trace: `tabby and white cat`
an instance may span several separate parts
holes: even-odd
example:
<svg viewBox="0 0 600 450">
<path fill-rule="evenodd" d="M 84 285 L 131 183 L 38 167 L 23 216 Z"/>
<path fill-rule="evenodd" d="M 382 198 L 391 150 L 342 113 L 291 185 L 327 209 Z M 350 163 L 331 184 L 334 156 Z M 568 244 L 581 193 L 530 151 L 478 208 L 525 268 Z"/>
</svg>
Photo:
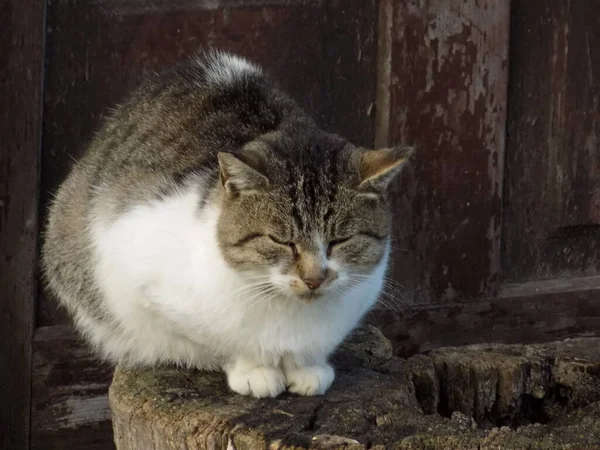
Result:
<svg viewBox="0 0 600 450">
<path fill-rule="evenodd" d="M 322 131 L 292 100 L 271 85 L 258 66 L 233 55 L 215 52 L 182 64 L 162 74 L 149 78 L 110 116 L 59 190 L 51 206 L 43 250 L 43 269 L 50 288 L 73 317 L 77 327 L 104 359 L 127 366 L 149 366 L 167 362 L 207 370 L 224 369 L 231 390 L 258 397 L 276 396 L 285 390 L 302 395 L 324 394 L 335 377 L 327 358 L 377 300 L 388 264 L 390 212 L 383 192 L 412 152 L 406 148 L 371 150 L 356 147 L 341 137 Z"/>
</svg>

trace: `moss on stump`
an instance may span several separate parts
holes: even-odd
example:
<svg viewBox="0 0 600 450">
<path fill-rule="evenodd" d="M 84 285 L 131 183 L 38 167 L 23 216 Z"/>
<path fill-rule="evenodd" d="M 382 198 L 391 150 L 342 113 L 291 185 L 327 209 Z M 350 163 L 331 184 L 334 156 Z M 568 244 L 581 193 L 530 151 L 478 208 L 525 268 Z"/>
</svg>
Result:
<svg viewBox="0 0 600 450">
<path fill-rule="evenodd" d="M 322 397 L 299 397 L 286 394 L 276 399 L 254 399 L 229 393 L 223 374 L 187 371 L 171 368 L 143 371 L 116 370 L 110 392 L 116 446 L 119 450 L 276 449 L 367 449 L 548 449 L 600 449 L 600 338 L 584 338 L 537 345 L 482 345 L 441 349 L 405 360 L 393 356 L 391 345 L 377 329 L 369 326 L 357 331 L 342 347 L 333 359 L 337 369 L 337 378 L 327 395 Z"/>
</svg>

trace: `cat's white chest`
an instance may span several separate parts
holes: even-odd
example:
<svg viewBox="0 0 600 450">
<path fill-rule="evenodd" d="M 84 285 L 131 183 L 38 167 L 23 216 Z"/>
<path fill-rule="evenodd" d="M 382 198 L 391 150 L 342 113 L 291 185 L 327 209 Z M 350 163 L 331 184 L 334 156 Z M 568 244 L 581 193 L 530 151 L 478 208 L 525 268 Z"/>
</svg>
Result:
<svg viewBox="0 0 600 450">
<path fill-rule="evenodd" d="M 311 304 L 266 296 L 227 265 L 220 252 L 216 238 L 218 211 L 209 206 L 199 211 L 200 196 L 197 190 L 191 190 L 153 204 L 140 205 L 111 224 L 96 224 L 93 230 L 93 240 L 98 260 L 96 278 L 109 310 L 122 326 L 123 337 L 113 345 L 129 345 L 137 347 L 131 354 L 141 354 L 141 362 L 149 362 L 153 359 L 188 363 L 206 368 L 219 366 L 232 354 L 247 354 L 267 360 L 288 353 L 326 353 L 331 351 L 375 300 L 381 285 L 366 282 L 350 292 L 342 299 L 320 299 Z"/>
</svg>

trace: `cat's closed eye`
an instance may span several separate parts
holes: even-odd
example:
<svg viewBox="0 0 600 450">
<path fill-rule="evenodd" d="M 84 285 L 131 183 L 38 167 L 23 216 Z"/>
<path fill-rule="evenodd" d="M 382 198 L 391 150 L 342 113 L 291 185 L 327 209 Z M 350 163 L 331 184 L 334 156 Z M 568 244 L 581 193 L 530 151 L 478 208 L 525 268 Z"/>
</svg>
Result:
<svg viewBox="0 0 600 450">
<path fill-rule="evenodd" d="M 335 248 L 343 245 L 356 238 L 363 238 L 362 241 L 356 241 L 358 242 L 362 242 L 363 245 L 370 240 L 380 242 L 386 240 L 385 236 L 381 236 L 368 232 L 359 232 L 359 233 L 349 236 L 334 239 L 329 242 L 327 250 L 327 256 L 330 257 L 332 253 Z"/>
<path fill-rule="evenodd" d="M 267 237 L 273 242 L 279 245 L 288 247 L 291 250 L 294 255 L 297 255 L 298 252 L 297 247 L 295 243 L 289 241 L 285 241 L 276 237 L 272 235 L 268 235 Z"/>
<path fill-rule="evenodd" d="M 327 257 L 331 256 L 332 252 L 335 247 L 343 244 L 349 241 L 353 238 L 353 236 L 349 236 L 347 237 L 339 238 L 331 240 L 328 245 L 327 252 Z"/>
</svg>

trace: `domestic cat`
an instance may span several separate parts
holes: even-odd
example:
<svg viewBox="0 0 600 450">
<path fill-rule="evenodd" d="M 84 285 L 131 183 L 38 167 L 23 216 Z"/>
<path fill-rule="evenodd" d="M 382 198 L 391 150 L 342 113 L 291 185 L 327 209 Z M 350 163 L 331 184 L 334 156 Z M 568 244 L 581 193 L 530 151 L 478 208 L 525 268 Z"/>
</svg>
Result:
<svg viewBox="0 0 600 450">
<path fill-rule="evenodd" d="M 43 268 L 48 285 L 73 318 L 78 329 L 102 358 L 132 368 L 168 363 L 209 370 L 224 370 L 231 390 L 256 397 L 274 397 L 285 390 L 302 395 L 323 395 L 335 377 L 327 358 L 375 303 L 383 285 L 390 252 L 390 211 L 384 190 L 412 154 L 409 147 L 372 150 L 356 147 L 341 137 L 323 131 L 286 95 L 272 85 L 257 65 L 229 53 L 211 52 L 182 63 L 162 73 L 151 75 L 108 117 L 58 191 L 50 207 L 43 248 Z"/>
</svg>

